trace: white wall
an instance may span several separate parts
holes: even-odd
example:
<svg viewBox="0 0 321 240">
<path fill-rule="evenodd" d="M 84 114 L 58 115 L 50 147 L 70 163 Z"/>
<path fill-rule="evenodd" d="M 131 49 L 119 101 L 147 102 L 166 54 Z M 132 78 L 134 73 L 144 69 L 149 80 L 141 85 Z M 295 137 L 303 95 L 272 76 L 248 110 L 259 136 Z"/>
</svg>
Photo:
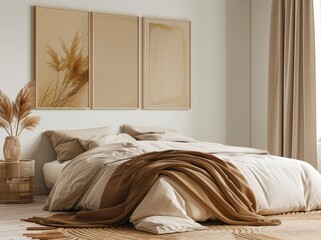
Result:
<svg viewBox="0 0 321 240">
<path fill-rule="evenodd" d="M 251 0 L 228 0 L 227 3 L 227 143 L 231 145 L 244 146 L 251 146 L 251 90 L 250 86 L 251 82 L 251 65 L 250 50 L 251 46 L 250 37 L 251 15 L 250 8 Z"/>
<path fill-rule="evenodd" d="M 268 71 L 270 18 L 271 4 L 271 0 L 228 0 L 227 3 L 227 143 L 233 145 L 248 146 L 265 149 L 267 148 L 267 135 Z"/>
<path fill-rule="evenodd" d="M 248 146 L 265 149 L 267 148 L 267 102 L 268 68 L 269 35 L 271 0 L 227 0 L 227 104 L 227 143 L 233 145 Z"/>
<path fill-rule="evenodd" d="M 21 87 L 33 78 L 32 70 L 33 65 L 32 28 L 32 9 L 34 5 L 82 10 L 132 14 L 140 16 L 147 16 L 188 19 L 192 22 L 191 54 L 192 58 L 192 106 L 191 110 L 173 110 L 169 111 L 143 110 L 37 110 L 33 113 L 42 117 L 41 124 L 32 132 L 23 132 L 21 136 L 21 142 L 23 150 L 22 158 L 32 158 L 36 160 L 36 192 L 40 193 L 45 191 L 41 169 L 44 162 L 55 159 L 55 155 L 48 139 L 43 133 L 48 129 L 70 129 L 95 127 L 111 125 L 117 133 L 120 124 L 125 123 L 154 126 L 159 126 L 175 128 L 184 133 L 197 139 L 225 143 L 226 139 L 226 4 L 225 0 L 96 0 L 71 0 L 67 1 L 61 0 L 0 0 L 0 7 L 0 88 L 13 99 Z M 0 128 L 0 146 L 3 146 L 3 142 L 6 135 L 4 131 Z"/>
<path fill-rule="evenodd" d="M 267 118 L 268 96 L 268 76 L 269 54 L 269 42 L 270 22 L 271 0 L 252 0 L 251 3 L 251 147 L 266 149 L 267 147 Z"/>
</svg>

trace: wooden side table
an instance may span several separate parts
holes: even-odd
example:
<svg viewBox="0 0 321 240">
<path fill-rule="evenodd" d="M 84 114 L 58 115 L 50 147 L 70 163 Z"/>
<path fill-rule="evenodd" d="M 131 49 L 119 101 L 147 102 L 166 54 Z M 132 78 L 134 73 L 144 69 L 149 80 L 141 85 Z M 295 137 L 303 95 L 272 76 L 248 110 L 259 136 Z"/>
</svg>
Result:
<svg viewBox="0 0 321 240">
<path fill-rule="evenodd" d="M 25 203 L 33 201 L 34 193 L 34 187 L 35 165 L 35 160 L 25 159 L 26 160 L 14 161 L 8 161 L 0 160 L 0 203 Z"/>
</svg>

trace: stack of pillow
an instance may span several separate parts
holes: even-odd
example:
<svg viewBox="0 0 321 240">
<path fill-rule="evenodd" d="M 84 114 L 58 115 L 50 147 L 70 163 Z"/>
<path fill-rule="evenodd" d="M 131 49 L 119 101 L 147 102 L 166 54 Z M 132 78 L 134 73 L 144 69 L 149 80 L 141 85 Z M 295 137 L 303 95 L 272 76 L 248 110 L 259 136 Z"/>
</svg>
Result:
<svg viewBox="0 0 321 240">
<path fill-rule="evenodd" d="M 149 127 L 135 126 L 127 124 L 124 124 L 121 128 L 122 133 L 115 135 L 112 130 L 112 128 L 108 126 L 99 128 L 68 130 L 49 130 L 46 132 L 50 139 L 57 154 L 58 161 L 63 162 L 74 158 L 80 154 L 90 149 L 110 143 L 121 143 L 136 144 L 136 140 L 146 140 L 150 141 L 155 140 L 159 140 L 179 142 L 195 142 L 195 140 L 180 133 L 173 129 L 160 128 L 154 127 Z"/>
</svg>

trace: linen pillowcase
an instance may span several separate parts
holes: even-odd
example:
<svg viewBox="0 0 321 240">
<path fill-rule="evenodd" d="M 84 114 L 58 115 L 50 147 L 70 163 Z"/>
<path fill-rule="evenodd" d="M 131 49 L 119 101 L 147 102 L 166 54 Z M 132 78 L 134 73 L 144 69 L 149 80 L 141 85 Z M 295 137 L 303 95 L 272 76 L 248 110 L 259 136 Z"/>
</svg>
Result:
<svg viewBox="0 0 321 240">
<path fill-rule="evenodd" d="M 96 147 L 111 143 L 120 143 L 122 142 L 127 143 L 131 143 L 134 145 L 138 144 L 137 143 L 137 141 L 129 135 L 124 133 L 119 133 L 121 134 L 113 135 L 109 135 L 104 138 L 96 139 L 87 139 L 77 138 L 77 139 L 80 144 L 84 149 L 89 150 Z"/>
<path fill-rule="evenodd" d="M 137 135 L 136 138 L 138 140 L 146 140 L 150 141 L 157 140 L 171 141 L 176 142 L 196 142 L 195 140 L 190 137 L 186 136 L 180 133 L 166 132 L 165 133 L 159 134 L 156 133 L 152 134 L 147 134 Z"/>
<path fill-rule="evenodd" d="M 82 153 L 86 151 L 80 144 L 76 138 L 89 139 L 93 139 L 97 140 L 98 139 L 105 138 L 113 133 L 111 127 L 102 127 L 100 128 L 83 129 L 67 130 L 49 130 L 45 132 L 49 137 L 55 150 L 57 154 L 57 159 L 61 162 L 72 159 Z"/>
<path fill-rule="evenodd" d="M 139 135 L 150 134 L 162 134 L 166 132 L 177 132 L 176 130 L 172 129 L 161 128 L 155 127 L 146 127 L 129 125 L 127 124 L 123 124 L 122 129 L 121 127 L 122 132 L 127 134 L 134 138 Z"/>
<path fill-rule="evenodd" d="M 207 227 L 203 226 L 199 223 L 195 222 L 191 219 L 177 217 L 169 216 L 149 216 L 151 217 L 146 217 L 139 221 L 140 222 L 135 225 L 135 229 L 148 232 L 155 234 L 166 234 L 170 233 L 183 232 L 196 230 L 207 229 Z"/>
</svg>

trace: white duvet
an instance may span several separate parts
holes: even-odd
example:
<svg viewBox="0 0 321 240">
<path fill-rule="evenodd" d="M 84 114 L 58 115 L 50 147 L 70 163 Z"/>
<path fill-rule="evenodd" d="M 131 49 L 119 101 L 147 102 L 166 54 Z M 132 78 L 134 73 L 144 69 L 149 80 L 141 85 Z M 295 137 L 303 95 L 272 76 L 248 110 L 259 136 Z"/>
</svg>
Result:
<svg viewBox="0 0 321 240">
<path fill-rule="evenodd" d="M 305 162 L 297 160 L 273 156 L 262 150 L 224 145 L 204 142 L 183 143 L 164 141 L 141 141 L 136 144 L 128 143 L 120 143 L 108 144 L 88 151 L 78 156 L 66 166 L 50 194 L 44 207 L 51 211 L 72 209 L 83 209 L 88 210 L 97 209 L 105 186 L 113 172 L 119 164 L 145 152 L 173 149 L 199 151 L 213 154 L 220 158 L 233 163 L 244 175 L 255 195 L 257 204 L 256 212 L 263 215 L 275 214 L 292 211 L 309 211 L 315 209 L 321 209 L 321 175 L 312 166 Z M 217 219 L 202 207 L 182 189 L 169 179 L 161 176 L 155 183 L 143 200 L 131 215 L 130 220 L 137 229 L 159 234 L 186 231 L 205 228 L 197 222 Z"/>
</svg>

